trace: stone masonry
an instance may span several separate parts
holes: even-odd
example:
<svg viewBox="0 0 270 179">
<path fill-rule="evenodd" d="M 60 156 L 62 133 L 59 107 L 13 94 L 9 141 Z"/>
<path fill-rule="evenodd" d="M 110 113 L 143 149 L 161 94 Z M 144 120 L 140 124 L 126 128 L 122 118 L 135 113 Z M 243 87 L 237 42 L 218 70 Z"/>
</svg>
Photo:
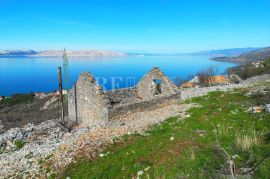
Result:
<svg viewBox="0 0 270 179">
<path fill-rule="evenodd" d="M 68 98 L 69 122 L 75 122 L 89 126 L 97 125 L 103 123 L 113 120 L 119 120 L 125 118 L 134 113 L 139 112 L 145 112 L 159 108 L 165 105 L 175 104 L 180 98 L 180 94 L 176 86 L 161 70 L 155 67 L 142 78 L 135 87 L 111 91 L 104 92 L 92 75 L 87 72 L 82 73 L 74 86 L 68 93 Z"/>
<path fill-rule="evenodd" d="M 106 95 L 104 95 L 102 89 L 94 78 L 90 73 L 86 72 L 85 72 L 80 75 L 79 79 L 73 87 L 68 93 L 68 105 L 69 117 L 70 121 L 74 122 L 83 123 L 87 125 L 90 125 L 97 124 L 100 122 L 107 122 L 108 120 L 108 112 L 109 102 Z"/>
<path fill-rule="evenodd" d="M 158 95 L 155 95 L 157 88 L 156 90 L 157 85 L 157 81 L 159 81 L 161 83 L 160 88 L 160 96 L 159 94 L 158 97 L 163 96 L 169 96 L 175 94 L 176 92 L 177 87 L 176 86 L 162 71 L 155 67 L 141 79 L 137 86 L 137 96 L 145 100 L 148 100 L 152 98 L 156 98 L 157 96 Z"/>
</svg>

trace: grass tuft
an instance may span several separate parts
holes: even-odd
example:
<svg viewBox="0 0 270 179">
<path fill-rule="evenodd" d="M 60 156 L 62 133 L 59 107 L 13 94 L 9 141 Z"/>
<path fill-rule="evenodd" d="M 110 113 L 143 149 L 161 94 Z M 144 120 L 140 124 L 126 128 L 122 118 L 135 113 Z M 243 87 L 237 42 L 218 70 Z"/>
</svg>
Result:
<svg viewBox="0 0 270 179">
<path fill-rule="evenodd" d="M 189 152 L 190 160 L 194 161 L 196 158 L 196 156 L 193 148 L 190 148 Z"/>
<path fill-rule="evenodd" d="M 259 144 L 260 138 L 258 134 L 257 135 L 254 131 L 252 135 L 238 135 L 235 140 L 235 142 L 237 149 L 241 150 L 242 151 L 246 152 L 250 151 L 253 147 Z"/>
<path fill-rule="evenodd" d="M 27 142 L 25 142 L 21 140 L 17 140 L 16 142 L 15 140 L 15 145 L 17 150 L 21 149 L 25 144 Z"/>
</svg>

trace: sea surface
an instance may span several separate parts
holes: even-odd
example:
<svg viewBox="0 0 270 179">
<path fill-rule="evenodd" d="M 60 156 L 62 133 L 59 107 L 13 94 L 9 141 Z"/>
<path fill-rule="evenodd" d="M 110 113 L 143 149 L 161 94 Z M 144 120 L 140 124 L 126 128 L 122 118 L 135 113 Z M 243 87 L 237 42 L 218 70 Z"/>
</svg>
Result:
<svg viewBox="0 0 270 179">
<path fill-rule="evenodd" d="M 153 67 L 159 67 L 168 76 L 174 81 L 177 76 L 183 79 L 187 79 L 189 75 L 194 75 L 200 71 L 210 66 L 215 66 L 218 70 L 220 74 L 224 73 L 228 67 L 236 66 L 235 64 L 223 62 L 217 62 L 209 60 L 209 56 L 127 56 L 129 57 L 113 58 L 100 58 L 96 59 L 84 58 L 68 58 L 68 64 L 66 73 L 64 73 L 62 58 L 50 58 L 14 57 L 0 57 L 0 96 L 7 96 L 20 93 L 41 92 L 51 92 L 57 90 L 58 86 L 58 80 L 57 73 L 58 66 L 61 66 L 63 71 L 63 76 L 66 76 L 64 88 L 69 88 L 76 82 L 81 72 L 88 71 L 94 75 L 104 90 L 108 90 L 135 86 L 138 81 Z"/>
</svg>

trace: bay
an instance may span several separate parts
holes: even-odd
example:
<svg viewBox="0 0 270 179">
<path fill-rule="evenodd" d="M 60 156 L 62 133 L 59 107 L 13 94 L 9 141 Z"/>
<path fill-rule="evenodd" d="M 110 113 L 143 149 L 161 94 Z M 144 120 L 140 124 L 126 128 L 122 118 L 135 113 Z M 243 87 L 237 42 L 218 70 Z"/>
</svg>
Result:
<svg viewBox="0 0 270 179">
<path fill-rule="evenodd" d="M 113 88 L 122 88 L 135 86 L 142 76 L 154 67 L 158 67 L 168 76 L 173 80 L 178 77 L 185 79 L 190 75 L 195 74 L 201 70 L 213 66 L 217 67 L 219 74 L 225 73 L 226 69 L 236 65 L 231 63 L 211 61 L 209 56 L 181 56 L 161 55 L 159 56 L 131 56 L 115 58 L 99 58 L 95 59 L 87 58 L 68 58 L 68 82 L 68 88 L 70 88 L 76 81 L 82 72 L 87 71 L 94 75 L 105 90 L 109 90 Z M 58 66 L 63 67 L 63 58 L 19 57 L 0 57 L 0 96 L 7 96 L 12 94 L 36 92 L 51 92 L 57 90 L 58 86 L 57 71 Z"/>
</svg>

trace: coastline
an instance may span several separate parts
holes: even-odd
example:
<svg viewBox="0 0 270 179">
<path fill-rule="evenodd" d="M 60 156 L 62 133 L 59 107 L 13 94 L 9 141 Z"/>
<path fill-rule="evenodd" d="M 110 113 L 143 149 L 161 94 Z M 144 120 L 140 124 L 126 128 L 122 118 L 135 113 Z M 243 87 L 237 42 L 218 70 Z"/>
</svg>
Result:
<svg viewBox="0 0 270 179">
<path fill-rule="evenodd" d="M 238 66 L 243 64 L 244 62 L 234 60 L 237 58 L 233 57 L 212 57 L 214 58 L 209 58 L 209 60 L 220 62 L 227 62 L 237 64 Z"/>
<path fill-rule="evenodd" d="M 217 66 L 221 74 L 225 72 L 226 68 L 235 65 L 231 63 L 218 63 L 209 60 L 209 56 L 146 56 L 144 57 L 130 56 L 124 57 L 99 57 L 95 58 L 85 57 L 69 58 L 70 85 L 74 83 L 78 75 L 84 71 L 89 71 L 100 77 L 104 77 L 108 80 L 104 87 L 107 89 L 112 89 L 112 79 L 109 77 L 120 77 L 124 80 L 119 82 L 120 86 L 123 87 L 130 85 L 129 83 L 133 84 L 133 81 L 128 82 L 129 77 L 140 78 L 143 73 L 153 66 L 158 66 L 166 72 L 173 79 L 177 77 L 180 77 L 184 79 L 190 74 L 196 73 L 203 69 L 213 65 Z M 0 79 L 3 85 L 0 90 L 0 95 L 7 96 L 17 93 L 44 92 L 50 92 L 57 89 L 57 67 L 63 65 L 62 57 L 49 57 L 25 56 L 19 59 L 17 55 L 12 57 L 8 57 L 0 58 L 0 66 L 4 67 Z M 26 69 L 29 69 L 28 73 L 24 73 Z M 13 84 L 9 82 L 13 80 Z"/>
</svg>

